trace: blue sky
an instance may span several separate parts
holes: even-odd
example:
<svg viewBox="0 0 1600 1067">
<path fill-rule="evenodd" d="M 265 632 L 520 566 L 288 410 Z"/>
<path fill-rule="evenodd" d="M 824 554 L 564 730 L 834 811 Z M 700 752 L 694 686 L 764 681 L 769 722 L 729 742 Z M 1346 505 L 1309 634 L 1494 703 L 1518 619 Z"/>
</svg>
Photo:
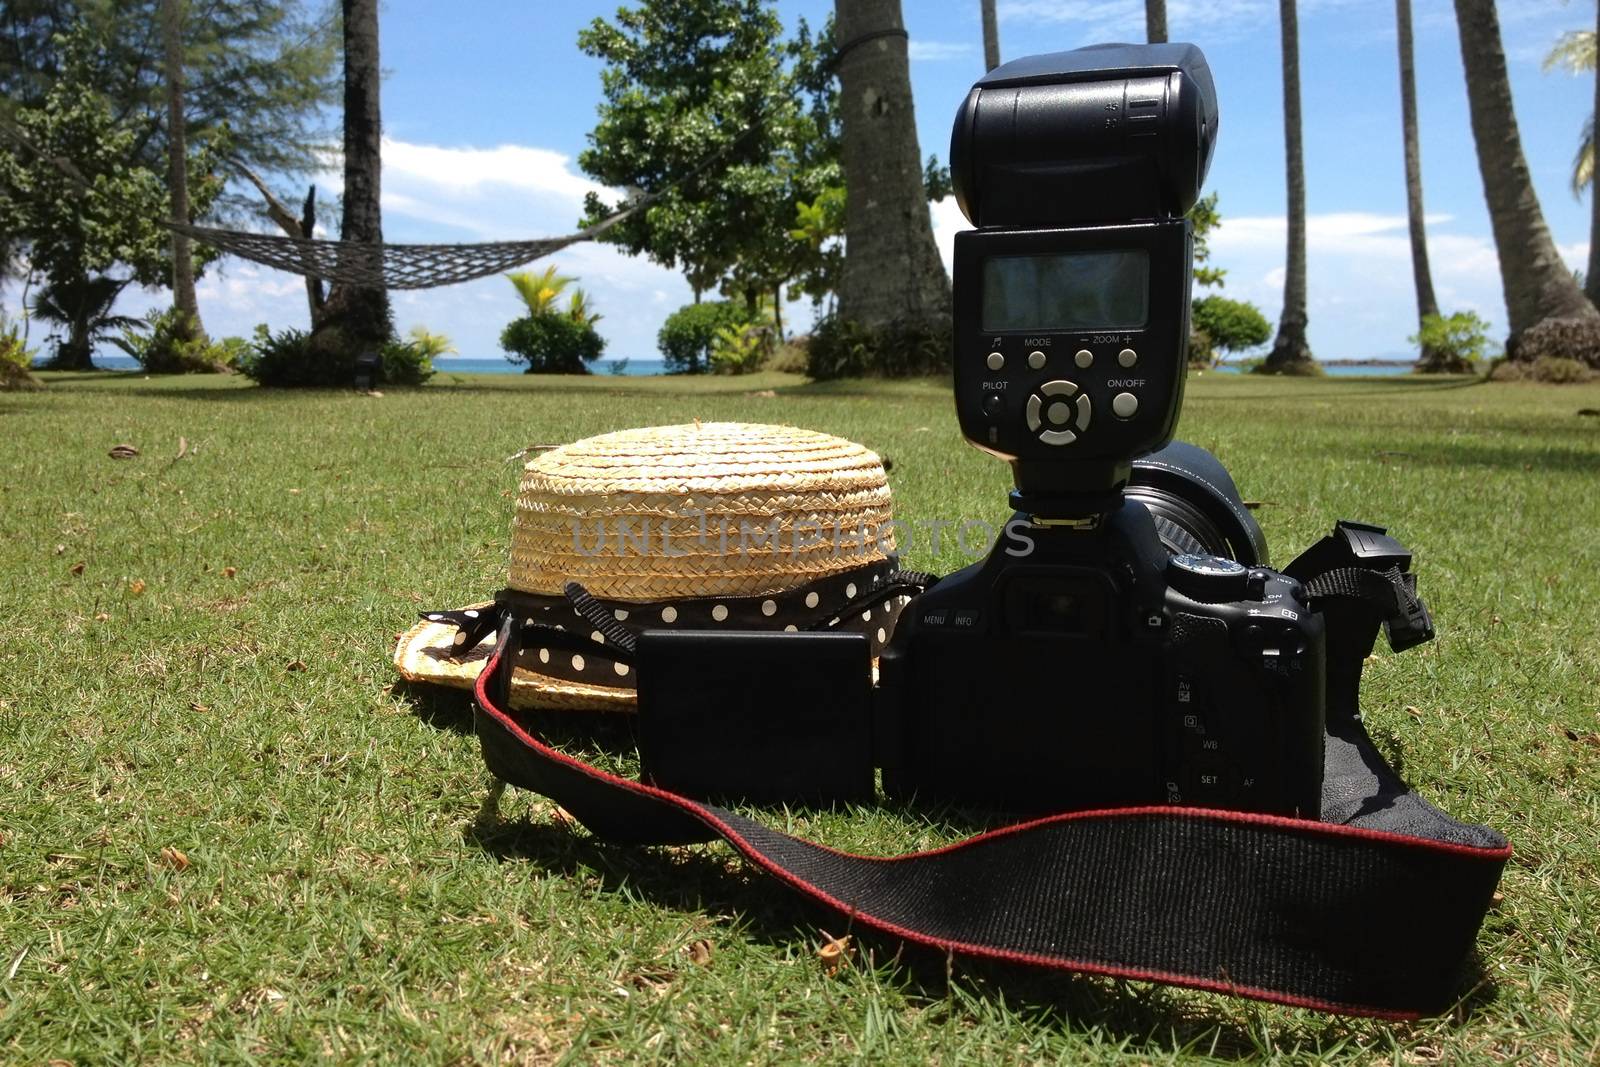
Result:
<svg viewBox="0 0 1600 1067">
<path fill-rule="evenodd" d="M 385 237 L 393 241 L 471 241 L 541 236 L 571 231 L 590 182 L 575 167 L 599 99 L 599 65 L 576 50 L 577 31 L 613 4 L 390 0 L 382 6 Z M 1310 320 L 1312 348 L 1324 360 L 1405 354 L 1415 315 L 1405 223 L 1392 0 L 1301 0 L 1301 57 L 1308 183 Z M 1170 35 L 1202 46 L 1217 78 L 1223 124 L 1207 188 L 1218 191 L 1224 224 L 1213 240 L 1215 261 L 1228 270 L 1226 292 L 1258 303 L 1275 323 L 1281 298 L 1284 194 L 1277 4 L 1271 0 L 1169 0 Z M 1436 286 L 1445 310 L 1474 309 L 1503 337 L 1506 316 L 1472 143 L 1453 15 L 1448 0 L 1414 0 L 1424 182 Z M 1592 4 L 1501 0 L 1501 17 L 1524 145 L 1552 234 L 1571 265 L 1582 266 L 1587 254 L 1589 202 L 1572 197 L 1567 178 L 1579 131 L 1594 99 L 1591 79 L 1541 70 L 1540 59 L 1563 30 L 1595 26 Z M 904 0 L 920 148 L 946 160 L 950 119 L 968 87 L 982 72 L 978 0 Z M 610 357 L 656 358 L 654 337 L 664 316 L 691 298 L 681 276 L 607 247 L 583 243 L 551 258 L 564 272 L 577 275 L 595 299 Z M 1143 39 L 1143 0 L 1000 0 L 1002 58 L 1110 40 Z M 394 294 L 400 329 L 421 323 L 452 336 L 462 356 L 498 356 L 497 334 L 520 307 L 507 281 L 496 277 L 445 289 Z M 213 268 L 201 285 L 202 312 L 211 333 L 247 335 L 256 322 L 304 326 L 306 313 L 299 279 L 234 260 Z M 831 2 L 780 2 L 785 23 L 824 21 Z M 943 250 L 965 222 L 949 199 L 932 209 Z M 130 312 L 165 301 L 165 295 L 134 293 L 123 300 Z M 336 175 L 319 181 L 325 194 L 337 188 Z M 800 302 L 788 314 L 804 320 L 809 305 Z"/>
</svg>

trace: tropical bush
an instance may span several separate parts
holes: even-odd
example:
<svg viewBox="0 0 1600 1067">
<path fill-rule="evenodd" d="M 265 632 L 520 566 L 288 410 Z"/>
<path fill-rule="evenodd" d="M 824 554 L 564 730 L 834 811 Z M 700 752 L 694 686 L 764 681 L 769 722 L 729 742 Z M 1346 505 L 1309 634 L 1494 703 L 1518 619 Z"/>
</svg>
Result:
<svg viewBox="0 0 1600 1067">
<path fill-rule="evenodd" d="M 808 344 L 807 375 L 818 380 L 863 376 L 906 377 L 944 373 L 950 369 L 950 338 L 947 332 L 918 326 L 897 326 L 876 331 L 834 315 L 825 317 L 817 324 Z"/>
<path fill-rule="evenodd" d="M 110 341 L 134 358 L 147 373 L 215 373 L 231 370 L 238 357 L 249 345 L 242 338 L 232 338 L 214 342 L 206 338 L 190 339 L 178 309 L 171 308 L 164 310 L 153 310 L 143 320 L 124 327 L 120 336 Z"/>
<path fill-rule="evenodd" d="M 1541 356 L 1533 360 L 1498 359 L 1488 375 L 1493 381 L 1533 381 L 1551 384 L 1579 384 L 1594 381 L 1600 375 L 1581 360 L 1559 356 Z"/>
<path fill-rule="evenodd" d="M 506 351 L 508 362 L 527 362 L 526 373 L 560 373 L 581 374 L 588 373 L 586 364 L 599 358 L 605 347 L 605 342 L 590 323 L 563 312 L 554 311 L 522 316 L 506 326 L 500 337 L 500 345 Z"/>
<path fill-rule="evenodd" d="M 356 353 L 348 345 L 318 346 L 308 332 L 291 328 L 273 335 L 265 325 L 258 325 L 250 348 L 237 363 L 239 371 L 262 386 L 275 387 L 352 388 L 356 378 Z M 433 375 L 432 355 L 424 346 L 413 340 L 388 342 L 378 350 L 382 363 L 374 385 L 419 386 Z"/>
<path fill-rule="evenodd" d="M 773 341 L 773 328 L 764 322 L 753 322 L 742 326 L 722 326 L 717 332 L 710 358 L 712 369 L 718 374 L 743 374 L 758 370 L 771 352 Z"/>
<path fill-rule="evenodd" d="M 754 316 L 743 302 L 720 300 L 686 305 L 669 315 L 658 333 L 657 343 L 669 373 L 700 373 L 710 368 L 719 333 L 724 328 L 741 328 L 751 322 Z"/>
<path fill-rule="evenodd" d="M 1470 371 L 1489 354 L 1492 344 L 1488 334 L 1489 324 L 1472 311 L 1464 311 L 1445 316 L 1431 314 L 1424 317 L 1418 333 L 1407 338 L 1410 343 L 1419 347 L 1422 353 L 1417 369 L 1423 371 L 1456 373 Z"/>
<path fill-rule="evenodd" d="M 527 362 L 526 373 L 589 373 L 585 364 L 599 358 L 606 346 L 593 326 L 602 317 L 593 311 L 586 293 L 580 288 L 573 288 L 567 309 L 558 309 L 557 300 L 577 279 L 559 275 L 552 265 L 541 272 L 521 271 L 507 275 L 527 309 L 527 314 L 507 325 L 501 334 L 500 343 L 510 362 Z"/>
<path fill-rule="evenodd" d="M 25 344 L 21 323 L 0 312 L 0 390 L 38 389 L 40 385 L 31 373 L 31 366 L 37 352 Z"/>
<path fill-rule="evenodd" d="M 1216 295 L 1208 295 L 1193 301 L 1191 311 L 1190 363 L 1209 367 L 1216 361 L 1218 352 L 1240 352 L 1263 344 L 1271 338 L 1271 325 L 1259 309 L 1252 304 Z"/>
</svg>

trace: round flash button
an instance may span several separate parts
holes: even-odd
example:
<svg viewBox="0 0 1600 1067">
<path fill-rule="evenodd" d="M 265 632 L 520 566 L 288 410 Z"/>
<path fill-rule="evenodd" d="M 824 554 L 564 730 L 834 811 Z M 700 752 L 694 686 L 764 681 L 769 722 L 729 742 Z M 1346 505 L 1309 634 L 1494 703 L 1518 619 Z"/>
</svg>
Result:
<svg viewBox="0 0 1600 1067">
<path fill-rule="evenodd" d="M 1035 350 L 1028 355 L 1027 359 L 1027 363 L 1030 369 L 1037 370 L 1041 369 L 1045 366 L 1046 360 L 1046 354 L 1039 350 Z"/>
<path fill-rule="evenodd" d="M 1134 394 L 1127 392 L 1122 392 L 1113 397 L 1111 406 L 1114 414 L 1120 418 L 1131 418 L 1137 413 L 1139 406 L 1139 400 Z"/>
<path fill-rule="evenodd" d="M 998 371 L 1002 370 L 1005 364 L 1005 359 L 1002 353 L 995 351 L 988 354 L 986 364 L 989 370 L 994 371 Z"/>
</svg>

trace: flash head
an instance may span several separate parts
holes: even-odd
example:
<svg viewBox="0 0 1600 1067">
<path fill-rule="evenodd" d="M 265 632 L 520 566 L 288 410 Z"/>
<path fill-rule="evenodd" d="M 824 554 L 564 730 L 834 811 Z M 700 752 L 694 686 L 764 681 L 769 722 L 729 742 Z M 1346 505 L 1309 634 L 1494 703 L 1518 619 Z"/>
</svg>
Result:
<svg viewBox="0 0 1600 1067">
<path fill-rule="evenodd" d="M 957 115 L 952 135 L 951 172 L 957 202 L 972 225 L 1018 227 L 1066 226 L 1182 217 L 1196 202 L 1210 162 L 1218 125 L 1217 97 L 1208 64 L 1196 45 L 1182 44 L 1108 44 L 1022 58 L 1000 66 L 975 83 Z"/>
</svg>

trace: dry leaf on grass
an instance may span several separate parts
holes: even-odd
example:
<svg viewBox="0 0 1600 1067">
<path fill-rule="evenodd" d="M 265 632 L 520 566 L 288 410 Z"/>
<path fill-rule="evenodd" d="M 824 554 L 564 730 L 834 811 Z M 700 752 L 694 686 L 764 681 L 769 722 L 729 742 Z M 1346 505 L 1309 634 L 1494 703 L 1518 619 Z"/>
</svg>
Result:
<svg viewBox="0 0 1600 1067">
<path fill-rule="evenodd" d="M 75 576 L 80 576 L 83 574 L 85 567 L 85 563 L 82 561 L 78 561 L 69 567 L 69 572 Z"/>
<path fill-rule="evenodd" d="M 710 941 L 702 938 L 693 941 L 685 947 L 685 953 L 695 965 L 704 967 L 710 964 L 712 956 L 712 945 Z"/>
<path fill-rule="evenodd" d="M 147 586 L 143 580 L 136 579 L 129 582 L 128 589 L 130 594 L 135 596 L 142 595 L 146 590 Z"/>
<path fill-rule="evenodd" d="M 235 577 L 237 573 L 237 568 L 232 566 L 226 566 L 222 572 L 224 577 L 229 578 Z"/>
<path fill-rule="evenodd" d="M 122 443 L 114 446 L 109 450 L 108 455 L 114 459 L 124 459 L 136 457 L 140 454 L 138 448 L 129 443 Z"/>
<path fill-rule="evenodd" d="M 307 669 L 305 662 L 297 659 L 286 664 L 284 669 L 288 672 L 292 672 L 303 671 Z"/>
<path fill-rule="evenodd" d="M 94 617 L 94 621 L 101 622 L 109 621 L 110 615 L 105 612 L 99 612 Z"/>
<path fill-rule="evenodd" d="M 161 860 L 178 871 L 186 870 L 191 866 L 191 862 L 185 853 L 171 845 L 161 848 L 160 855 Z"/>
<path fill-rule="evenodd" d="M 55 547 L 55 554 L 59 556 L 65 553 L 67 545 L 58 543 Z"/>
<path fill-rule="evenodd" d="M 189 706 L 191 710 L 200 713 L 208 713 L 210 710 L 209 706 L 198 702 L 192 702 Z"/>
<path fill-rule="evenodd" d="M 829 976 L 835 975 L 854 958 L 855 950 L 851 942 L 851 934 L 836 938 L 824 930 L 820 931 L 826 940 L 817 950 L 817 956 L 821 963 L 825 974 Z"/>
<path fill-rule="evenodd" d="M 185 437 L 180 436 L 178 446 L 177 452 L 174 458 L 174 461 L 182 459 L 188 452 L 188 443 Z"/>
</svg>

